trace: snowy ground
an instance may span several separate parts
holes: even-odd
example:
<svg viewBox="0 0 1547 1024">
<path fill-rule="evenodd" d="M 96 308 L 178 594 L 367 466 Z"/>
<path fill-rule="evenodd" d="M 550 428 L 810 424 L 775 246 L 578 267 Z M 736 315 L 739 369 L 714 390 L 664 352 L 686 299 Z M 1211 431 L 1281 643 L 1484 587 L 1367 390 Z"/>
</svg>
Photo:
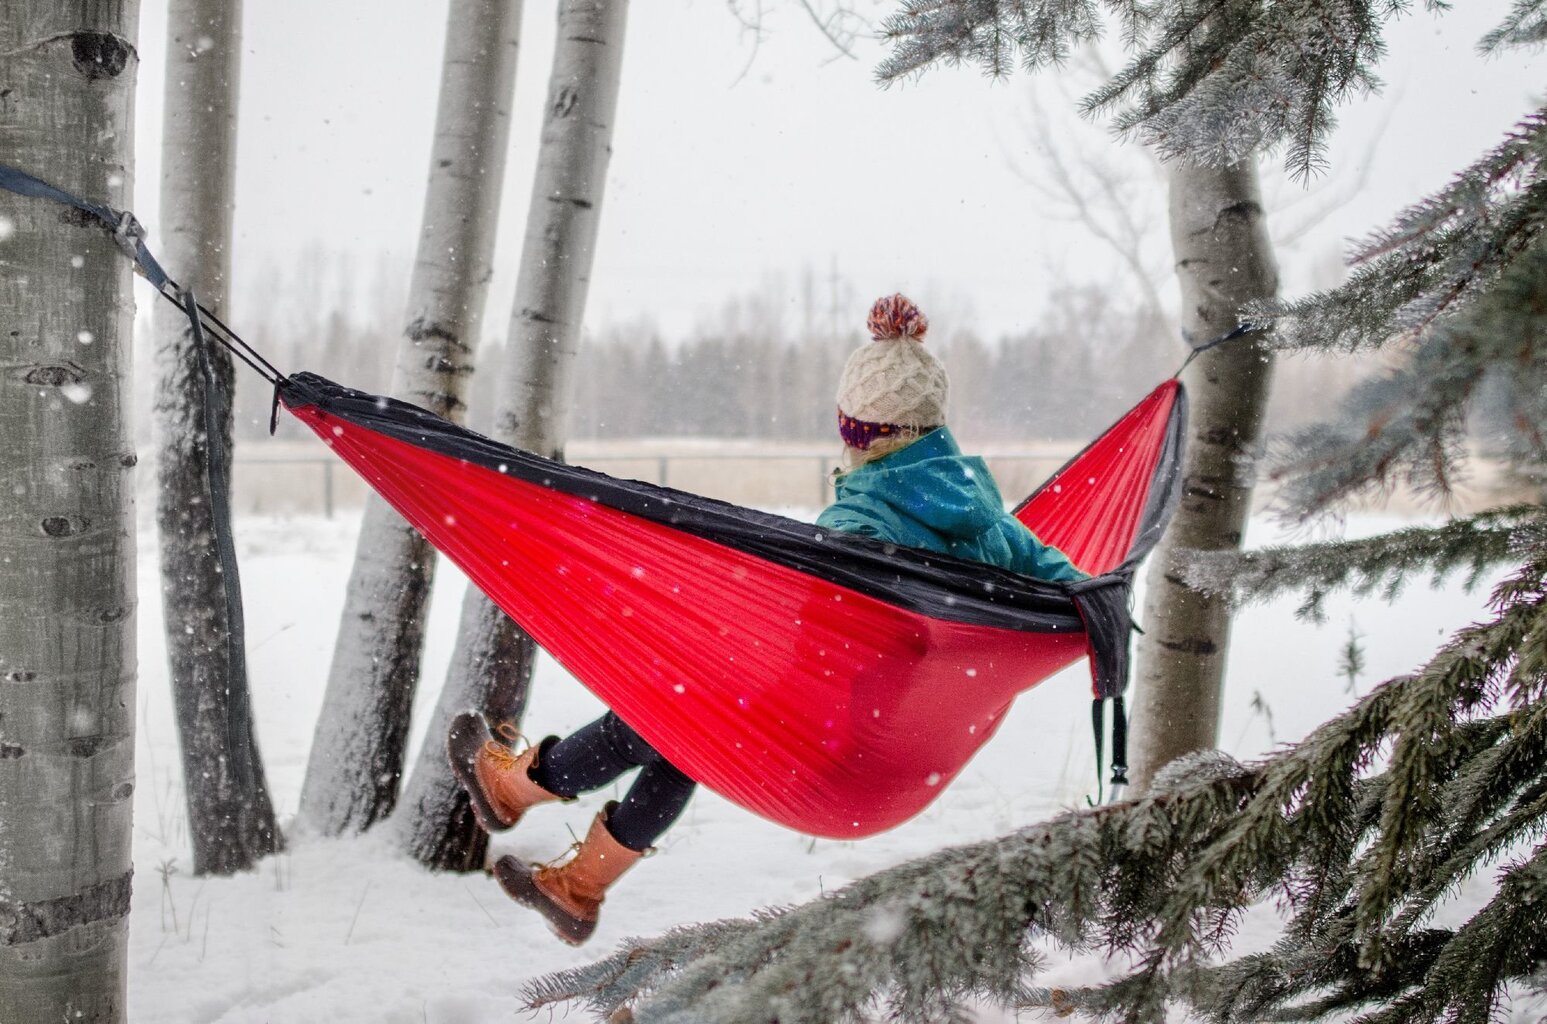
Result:
<svg viewBox="0 0 1547 1024">
<path fill-rule="evenodd" d="M 802 902 L 873 871 L 951 844 L 997 835 L 1083 801 L 1093 782 L 1086 669 L 1079 665 L 1022 697 L 1000 733 L 931 808 L 900 828 L 860 843 L 814 841 L 763 821 L 702 790 L 660 850 L 618 885 L 591 945 L 576 951 L 553 940 L 535 916 L 508 902 L 487 876 L 429 875 L 398 853 L 388 834 L 341 841 L 298 842 L 251 874 L 229 879 L 193 879 L 162 637 L 153 531 L 142 523 L 140 558 L 140 716 L 130 988 L 131 1020 L 145 1024 L 347 1022 L 471 1024 L 527 1018 L 518 994 L 523 982 L 544 972 L 589 961 L 629 936 L 654 934 L 678 923 L 744 915 L 760 907 Z M 243 519 L 237 528 L 258 733 L 275 801 L 285 820 L 294 815 L 353 549 L 354 518 Z M 1226 748 L 1244 758 L 1300 736 L 1350 700 L 1335 667 L 1351 623 L 1363 634 L 1368 667 L 1360 688 L 1418 665 L 1448 633 L 1476 617 L 1487 596 L 1451 586 L 1438 590 L 1415 588 L 1398 604 L 1335 602 L 1322 629 L 1297 622 L 1288 603 L 1247 611 L 1238 622 L 1223 729 Z M 496 848 L 543 860 L 565 849 L 606 797 L 600 794 L 576 804 L 540 809 Z M 527 725 L 536 732 L 566 732 L 598 714 L 597 702 L 549 662 L 539 672 Z M 463 582 L 448 568 L 438 582 L 420 710 L 429 709 L 449 650 Z M 1057 962 L 1047 981 L 1093 978 L 1099 964 Z M 1366 519 L 1355 524 L 1361 533 L 1389 525 Z"/>
</svg>

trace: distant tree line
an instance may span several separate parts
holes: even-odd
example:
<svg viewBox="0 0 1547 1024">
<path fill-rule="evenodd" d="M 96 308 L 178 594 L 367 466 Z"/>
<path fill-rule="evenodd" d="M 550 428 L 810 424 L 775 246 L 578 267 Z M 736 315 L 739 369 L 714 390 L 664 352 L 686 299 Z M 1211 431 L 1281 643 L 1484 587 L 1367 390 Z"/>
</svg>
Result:
<svg viewBox="0 0 1547 1024">
<path fill-rule="evenodd" d="M 670 337 L 649 319 L 588 329 L 577 359 L 569 436 L 579 439 L 691 436 L 810 441 L 830 440 L 834 431 L 834 388 L 845 358 L 864 339 L 856 313 L 854 329 L 832 329 L 772 289 L 731 299 L 684 336 Z M 952 373 L 952 423 L 963 436 L 992 443 L 1091 437 L 1158 381 L 1175 372 L 1187 352 L 1174 325 L 1159 319 L 1138 300 L 1091 283 L 1060 288 L 1021 330 L 992 340 L 937 317 L 928 340 Z M 288 274 L 271 268 L 255 273 L 233 317 L 238 330 L 282 369 L 309 369 L 363 390 L 382 391 L 390 384 L 407 272 L 384 266 L 357 276 L 345 258 L 310 249 Z M 1279 429 L 1295 426 L 1330 408 L 1358 373 L 1345 362 L 1306 361 L 1281 365 L 1272 419 Z M 469 425 L 487 432 L 503 345 L 498 339 L 483 343 L 471 392 Z M 256 438 L 267 433 L 270 394 L 251 374 L 238 374 L 237 427 L 240 436 Z"/>
</svg>

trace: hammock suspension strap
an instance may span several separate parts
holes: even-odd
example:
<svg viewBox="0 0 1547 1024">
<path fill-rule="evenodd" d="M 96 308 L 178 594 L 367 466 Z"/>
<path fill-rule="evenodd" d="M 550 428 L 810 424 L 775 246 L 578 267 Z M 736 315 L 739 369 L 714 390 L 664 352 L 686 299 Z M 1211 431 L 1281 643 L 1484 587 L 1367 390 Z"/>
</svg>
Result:
<svg viewBox="0 0 1547 1024">
<path fill-rule="evenodd" d="M 227 748 L 232 758 L 232 768 L 238 780 L 249 789 L 255 784 L 255 767 L 252 754 L 249 696 L 245 656 L 245 623 L 234 538 L 231 528 L 229 469 L 223 426 L 231 401 L 216 375 L 210 357 L 209 343 L 199 316 L 197 299 L 191 289 L 181 292 L 204 388 L 203 405 L 207 460 L 206 479 L 217 556 L 220 566 L 226 617 L 226 718 Z"/>
<path fill-rule="evenodd" d="M 11 166 L 0 162 L 0 189 L 26 197 L 44 199 L 76 209 L 94 218 L 111 236 L 118 247 L 133 261 L 136 271 L 146 278 L 159 294 L 185 313 L 195 325 L 230 351 L 271 384 L 278 387 L 286 380 L 284 375 L 208 309 L 198 304 L 191 291 L 186 291 L 170 278 L 145 245 L 146 231 L 133 214 L 83 199 Z"/>
<path fill-rule="evenodd" d="M 1112 707 L 1111 734 L 1112 750 L 1111 775 L 1108 781 L 1111 787 L 1111 796 L 1115 801 L 1129 782 L 1127 774 L 1127 723 L 1124 697 L 1120 695 L 1105 699 L 1098 697 L 1092 700 L 1091 712 L 1098 781 L 1097 797 L 1093 804 L 1099 805 L 1105 801 L 1106 795 L 1103 791 L 1104 717 L 1104 706 L 1110 700 Z"/>
<path fill-rule="evenodd" d="M 1196 357 L 1203 353 L 1252 333 L 1266 329 L 1266 325 L 1246 321 L 1229 331 L 1200 345 L 1193 345 L 1191 336 L 1184 331 L 1183 336 L 1191 351 L 1173 376 L 1178 378 Z"/>
</svg>

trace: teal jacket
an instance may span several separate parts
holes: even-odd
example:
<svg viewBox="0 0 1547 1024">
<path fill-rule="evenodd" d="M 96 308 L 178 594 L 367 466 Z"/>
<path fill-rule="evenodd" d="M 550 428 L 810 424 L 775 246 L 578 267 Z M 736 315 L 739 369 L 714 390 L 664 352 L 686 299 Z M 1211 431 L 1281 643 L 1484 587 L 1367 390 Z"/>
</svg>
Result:
<svg viewBox="0 0 1547 1024">
<path fill-rule="evenodd" d="M 835 501 L 817 518 L 817 525 L 995 565 L 1048 581 L 1074 580 L 1086 577 L 1059 549 L 1044 544 L 1026 527 L 1004 510 L 1003 500 L 983 458 L 964 456 L 948 428 L 940 427 L 898 451 L 837 477 Z"/>
</svg>

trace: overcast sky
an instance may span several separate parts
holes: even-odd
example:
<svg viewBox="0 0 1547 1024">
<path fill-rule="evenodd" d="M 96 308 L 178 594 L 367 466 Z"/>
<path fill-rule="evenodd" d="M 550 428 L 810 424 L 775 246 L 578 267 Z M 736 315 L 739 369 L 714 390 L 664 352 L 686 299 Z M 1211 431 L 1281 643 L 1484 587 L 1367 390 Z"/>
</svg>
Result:
<svg viewBox="0 0 1547 1024">
<path fill-rule="evenodd" d="M 973 69 L 936 68 L 918 80 L 882 90 L 872 80 L 881 45 L 861 42 L 857 61 L 839 56 L 794 3 L 769 0 L 761 40 L 754 40 L 720 0 L 636 0 L 630 13 L 621 98 L 587 322 L 590 326 L 649 317 L 674 334 L 689 330 L 731 297 L 781 277 L 792 297 L 808 269 L 824 282 L 834 268 L 854 287 L 856 308 L 892 289 L 909 292 L 940 325 L 970 327 L 992 337 L 1034 319 L 1051 283 L 1082 280 L 1127 288 L 1114 259 L 1083 228 L 1058 217 L 1023 176 L 1040 174 L 1036 148 L 1049 140 L 1026 129 L 1031 76 L 991 83 Z M 408 266 L 419 227 L 446 14 L 445 0 L 247 0 L 245 13 L 236 227 L 238 292 L 265 261 L 291 262 L 309 244 L 349 253 L 364 267 L 384 259 Z M 1361 234 L 1474 158 L 1526 110 L 1539 83 L 1539 56 L 1526 53 L 1485 61 L 1473 56 L 1473 44 L 1508 5 L 1491 1 L 1443 15 L 1411 13 L 1391 31 L 1387 96 L 1344 109 L 1328 189 L 1366 179 L 1362 193 L 1283 257 L 1286 287 L 1306 287 L 1312 266 L 1345 238 Z M 509 166 L 486 330 L 501 333 L 507 322 L 551 56 L 555 3 L 533 1 L 525 9 Z M 165 18 L 163 0 L 143 0 L 136 207 L 155 239 Z M 1066 126 L 1051 141 L 1062 148 L 1106 146 L 1100 129 Z M 1275 205 L 1291 200 L 1297 188 L 1269 183 Z M 1287 225 L 1314 203 L 1270 215 Z M 1382 124 L 1386 130 L 1373 153 L 1366 140 Z M 865 310 L 849 310 L 857 328 Z"/>
</svg>

